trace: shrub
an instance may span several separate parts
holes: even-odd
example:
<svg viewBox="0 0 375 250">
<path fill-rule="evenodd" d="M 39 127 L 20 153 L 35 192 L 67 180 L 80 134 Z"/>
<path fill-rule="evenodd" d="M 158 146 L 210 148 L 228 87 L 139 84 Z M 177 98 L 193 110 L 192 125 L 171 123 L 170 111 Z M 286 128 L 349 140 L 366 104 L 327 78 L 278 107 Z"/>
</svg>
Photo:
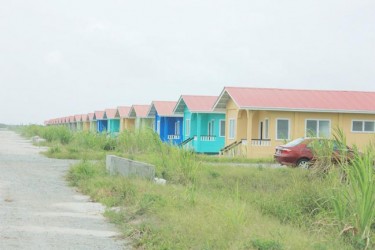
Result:
<svg viewBox="0 0 375 250">
<path fill-rule="evenodd" d="M 86 161 L 81 161 L 81 162 L 75 165 L 70 168 L 68 173 L 67 178 L 73 186 L 74 185 L 78 185 L 79 181 L 86 180 L 94 177 L 95 176 L 105 175 L 105 168 L 100 163 L 94 164 L 90 162 Z"/>
</svg>

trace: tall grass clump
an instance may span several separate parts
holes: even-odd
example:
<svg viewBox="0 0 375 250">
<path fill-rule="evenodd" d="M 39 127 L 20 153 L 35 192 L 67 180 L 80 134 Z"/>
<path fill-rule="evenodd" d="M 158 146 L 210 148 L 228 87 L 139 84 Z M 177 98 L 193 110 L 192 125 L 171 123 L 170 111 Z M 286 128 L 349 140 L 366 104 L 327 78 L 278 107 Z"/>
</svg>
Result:
<svg viewBox="0 0 375 250">
<path fill-rule="evenodd" d="M 84 149 L 97 150 L 103 150 L 108 151 L 115 150 L 117 147 L 117 139 L 108 135 L 104 133 L 94 133 L 83 131 L 81 132 L 77 132 L 74 134 L 74 138 L 73 142 L 79 147 Z"/>
<path fill-rule="evenodd" d="M 132 158 L 135 155 L 145 155 L 145 159 L 148 163 L 155 164 L 157 175 L 173 183 L 177 183 L 185 185 L 194 183 L 200 164 L 196 154 L 189 150 L 181 148 L 162 142 L 157 134 L 149 128 L 137 131 L 125 131 L 119 134 L 118 139 L 118 152 L 122 153 Z"/>
<path fill-rule="evenodd" d="M 346 137 L 341 128 L 335 128 L 332 139 L 324 139 L 314 140 L 310 145 L 312 149 L 314 157 L 314 161 L 311 167 L 310 175 L 314 177 L 326 177 L 332 170 L 338 169 L 341 179 L 345 180 L 347 165 L 357 152 L 356 148 L 352 149 L 347 148 Z"/>
<path fill-rule="evenodd" d="M 69 144 L 71 141 L 73 137 L 73 133 L 66 127 L 62 126 L 58 126 L 54 127 L 55 126 L 50 126 L 48 127 L 44 127 L 46 128 L 42 130 L 41 138 L 42 137 L 48 141 L 49 142 L 51 142 L 56 141 L 61 143 L 62 144 Z"/>
<path fill-rule="evenodd" d="M 95 164 L 84 160 L 79 163 L 71 167 L 67 175 L 67 179 L 71 184 L 75 186 L 79 186 L 80 182 L 83 181 L 91 179 L 97 176 L 102 176 L 106 175 L 105 168 L 103 168 L 101 163 L 97 163 Z"/>
<path fill-rule="evenodd" d="M 372 243 L 370 241 L 371 237 L 371 227 L 375 221 L 375 190 L 374 167 L 374 152 L 373 148 L 368 148 L 365 153 L 356 155 L 355 159 L 351 163 L 347 168 L 347 178 L 345 183 L 333 190 L 332 203 L 336 217 L 342 230 L 342 234 L 351 235 L 356 239 L 355 243 L 361 243 L 365 249 L 368 249 Z"/>
<path fill-rule="evenodd" d="M 151 129 L 143 129 L 139 130 L 134 130 L 121 132 L 118 137 L 118 147 L 120 151 L 125 152 L 132 155 L 137 154 L 157 152 L 159 149 L 162 143 L 158 135 Z"/>
<path fill-rule="evenodd" d="M 69 144 L 71 141 L 73 137 L 73 133 L 66 127 L 62 126 L 50 126 L 46 127 L 38 125 L 29 125 L 31 126 L 26 126 L 22 127 L 21 132 L 22 135 L 26 137 L 39 136 L 43 138 L 48 142 L 58 142 L 62 144 Z"/>
<path fill-rule="evenodd" d="M 21 135 L 22 135 L 29 138 L 33 136 L 42 136 L 42 130 L 46 127 L 44 127 L 40 125 L 31 125 L 27 126 L 24 126 L 20 127 Z"/>
<path fill-rule="evenodd" d="M 157 167 L 158 172 L 160 173 L 162 177 L 175 183 L 184 184 L 194 184 L 196 180 L 197 175 L 200 168 L 200 162 L 196 158 L 196 154 L 189 150 L 168 145 L 160 145 L 158 156 L 159 155 Z"/>
</svg>

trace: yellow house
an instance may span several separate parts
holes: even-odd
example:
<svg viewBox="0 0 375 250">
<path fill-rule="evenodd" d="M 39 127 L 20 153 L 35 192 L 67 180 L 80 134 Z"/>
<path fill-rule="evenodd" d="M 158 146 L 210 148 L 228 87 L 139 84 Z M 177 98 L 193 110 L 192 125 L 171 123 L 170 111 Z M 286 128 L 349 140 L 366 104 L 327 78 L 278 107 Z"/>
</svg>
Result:
<svg viewBox="0 0 375 250">
<path fill-rule="evenodd" d="M 275 151 L 275 147 L 293 139 L 312 136 L 321 137 L 332 137 L 335 128 L 341 128 L 345 135 L 349 146 L 355 144 L 361 149 L 371 142 L 375 144 L 375 92 L 343 91 L 309 90 L 277 89 L 234 87 L 225 87 L 214 105 L 213 111 L 226 111 L 225 146 L 221 153 L 228 155 L 239 155 L 254 158 L 271 157 Z"/>
<path fill-rule="evenodd" d="M 92 132 L 96 132 L 97 130 L 97 123 L 95 117 L 95 113 L 88 113 L 89 126 L 89 131 Z"/>
<path fill-rule="evenodd" d="M 90 122 L 88 114 L 83 114 L 82 117 L 82 130 L 85 131 L 89 131 L 90 129 Z"/>
<path fill-rule="evenodd" d="M 131 107 L 125 106 L 119 106 L 117 109 L 116 117 L 119 117 L 120 119 L 120 132 L 127 130 L 133 130 L 135 126 L 135 119 L 129 117 L 129 114 Z"/>
<path fill-rule="evenodd" d="M 148 117 L 148 113 L 151 107 L 151 105 L 132 105 L 129 112 L 129 117 L 134 119 L 134 128 L 137 130 L 146 129 L 144 128 L 149 128 L 153 129 L 154 127 L 154 118 L 152 118 Z"/>
</svg>

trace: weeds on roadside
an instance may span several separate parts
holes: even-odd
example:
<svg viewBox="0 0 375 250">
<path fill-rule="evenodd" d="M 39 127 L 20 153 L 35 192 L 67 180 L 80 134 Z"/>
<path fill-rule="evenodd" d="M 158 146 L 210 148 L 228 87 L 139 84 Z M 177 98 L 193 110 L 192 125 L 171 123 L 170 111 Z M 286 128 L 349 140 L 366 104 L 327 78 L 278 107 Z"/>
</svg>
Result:
<svg viewBox="0 0 375 250">
<path fill-rule="evenodd" d="M 362 154 L 355 157 L 346 171 L 347 175 L 346 182 L 335 188 L 332 193 L 332 204 L 334 208 L 335 215 L 340 225 L 341 235 L 350 236 L 355 244 L 362 242 L 364 249 L 368 249 L 373 244 L 371 241 L 371 227 L 375 221 L 375 190 L 374 167 L 374 150 L 371 147 Z"/>
<path fill-rule="evenodd" d="M 298 169 L 233 168 L 226 166 L 203 165 L 201 157 L 193 153 L 161 142 L 157 135 L 150 130 L 122 133 L 116 138 L 110 138 L 103 134 L 75 133 L 67 145 L 61 143 L 59 138 L 49 145 L 57 145 L 51 150 L 55 156 L 61 154 L 74 155 L 78 158 L 83 156 L 82 152 L 93 152 L 100 160 L 108 150 L 116 154 L 129 156 L 137 160 L 141 159 L 156 166 L 156 174 L 168 180 L 169 186 L 159 186 L 140 180 L 132 180 L 115 176 L 108 176 L 105 172 L 104 162 L 94 163 L 86 161 L 80 163 L 69 171 L 68 180 L 94 199 L 103 203 L 110 207 L 117 206 L 125 209 L 108 213 L 112 220 L 126 228 L 127 235 L 133 235 L 138 246 L 152 249 L 165 248 L 193 248 L 222 249 L 230 247 L 240 248 L 246 245 L 248 248 L 269 249 L 281 249 L 293 246 L 297 249 L 305 249 L 309 244 L 310 239 L 301 244 L 307 236 L 303 233 L 305 229 L 315 232 L 315 221 L 333 220 L 333 212 L 336 220 L 341 223 L 340 231 L 350 225 L 354 230 L 348 229 L 342 234 L 355 232 L 364 246 L 371 246 L 370 237 L 369 221 L 374 221 L 372 214 L 366 215 L 365 211 L 370 211 L 372 202 L 367 203 L 366 199 L 372 191 L 365 185 L 359 184 L 364 181 L 353 181 L 364 175 L 361 171 L 352 173 L 347 170 L 347 165 L 326 168 L 323 164 L 320 173 L 312 177 L 309 172 Z M 278 230 L 282 228 L 289 230 L 286 238 L 269 236 L 270 229 L 264 230 L 256 225 L 268 222 L 271 228 Z M 344 183 L 335 178 L 335 190 L 331 191 L 330 178 L 320 177 L 331 177 L 341 169 L 345 174 Z M 318 238 L 335 239 L 335 230 L 325 229 L 332 235 L 318 234 Z M 261 231 L 263 236 L 255 237 L 253 230 Z M 326 243 L 335 246 L 342 246 L 341 242 Z M 327 202 L 324 198 L 332 194 L 333 198 Z M 294 243 L 295 233 L 301 234 Z M 141 222 L 136 221 L 142 216 Z"/>
<path fill-rule="evenodd" d="M 325 177 L 329 176 L 335 179 L 331 180 L 333 186 L 331 189 L 332 196 L 330 202 L 341 232 L 340 234 L 350 238 L 353 244 L 367 249 L 374 243 L 371 243 L 371 227 L 375 222 L 375 192 L 374 159 L 374 148 L 370 147 L 363 153 L 359 153 L 356 148 L 350 149 L 347 147 L 345 135 L 341 129 L 336 129 L 334 133 L 333 140 L 318 140 L 317 144 L 313 145 L 314 154 L 316 159 L 312 168 L 310 176 L 319 177 Z"/>
</svg>

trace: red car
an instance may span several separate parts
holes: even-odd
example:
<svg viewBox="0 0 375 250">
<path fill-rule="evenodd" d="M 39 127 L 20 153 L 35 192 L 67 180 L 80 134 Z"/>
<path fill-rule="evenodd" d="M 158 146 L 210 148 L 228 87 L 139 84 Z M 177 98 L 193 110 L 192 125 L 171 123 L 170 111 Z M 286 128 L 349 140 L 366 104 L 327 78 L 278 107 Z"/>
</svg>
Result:
<svg viewBox="0 0 375 250">
<path fill-rule="evenodd" d="M 278 146 L 276 147 L 276 151 L 274 155 L 274 159 L 279 163 L 283 165 L 295 166 L 305 168 L 309 168 L 314 158 L 312 147 L 312 142 L 321 142 L 327 139 L 309 138 L 299 138 L 284 145 Z M 335 162 L 339 161 L 341 159 L 340 152 L 338 149 L 337 142 L 333 141 L 332 140 L 333 144 L 332 161 Z M 346 154 L 346 157 L 353 158 L 353 151 L 349 148 L 345 146 L 346 150 L 349 154 Z"/>
</svg>

